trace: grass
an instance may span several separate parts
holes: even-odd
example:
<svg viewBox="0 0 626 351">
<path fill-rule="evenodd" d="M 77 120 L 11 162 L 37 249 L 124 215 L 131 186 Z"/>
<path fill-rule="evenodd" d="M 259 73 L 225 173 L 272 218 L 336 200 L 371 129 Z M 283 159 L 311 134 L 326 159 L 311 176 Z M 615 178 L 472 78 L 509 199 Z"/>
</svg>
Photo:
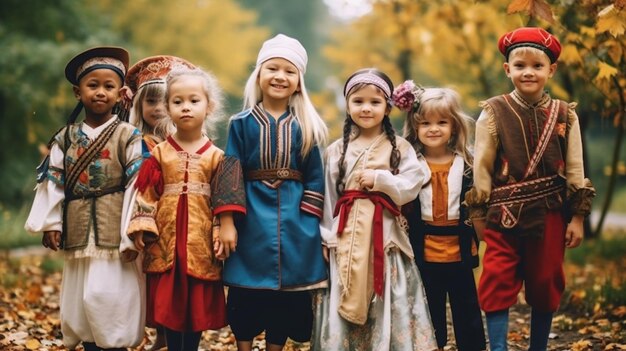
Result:
<svg viewBox="0 0 626 351">
<path fill-rule="evenodd" d="M 60 256 L 46 256 L 41 263 L 41 269 L 47 274 L 55 273 L 57 272 L 61 272 L 63 268 L 64 261 L 62 257 Z"/>
<path fill-rule="evenodd" d="M 1 217 L 0 228 L 0 250 L 4 250 L 41 244 L 41 235 L 28 233 L 24 228 L 25 221 L 28 215 L 29 207 L 23 206 L 18 210 L 10 210 L 0 204 L 0 213 Z"/>
<path fill-rule="evenodd" d="M 578 248 L 572 249 L 566 251 L 566 260 L 578 266 L 583 266 L 589 262 L 600 258 L 605 261 L 617 261 L 623 258 L 624 254 L 626 251 L 626 228 L 623 228 L 621 232 L 612 234 L 610 239 L 608 238 L 596 240 L 585 240 Z"/>
<path fill-rule="evenodd" d="M 619 213 L 626 213 L 626 187 L 622 187 L 616 191 L 612 200 L 611 207 L 611 211 Z"/>
<path fill-rule="evenodd" d="M 580 247 L 567 251 L 565 268 L 567 287 L 562 300 L 562 308 L 571 309 L 593 315 L 600 311 L 608 311 L 618 306 L 626 306 L 626 258 L 624 254 L 626 250 L 626 229 L 622 229 L 621 235 L 614 235 L 611 239 L 589 240 L 583 243 Z"/>
</svg>

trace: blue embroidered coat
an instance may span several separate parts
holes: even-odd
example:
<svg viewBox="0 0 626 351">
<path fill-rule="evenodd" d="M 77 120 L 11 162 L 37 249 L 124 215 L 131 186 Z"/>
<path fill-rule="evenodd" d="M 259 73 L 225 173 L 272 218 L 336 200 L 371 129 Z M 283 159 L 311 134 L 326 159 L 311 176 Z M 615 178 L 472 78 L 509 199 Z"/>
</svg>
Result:
<svg viewBox="0 0 626 351">
<path fill-rule="evenodd" d="M 302 131 L 294 115 L 288 111 L 277 119 L 267 114 L 258 104 L 255 108 L 241 112 L 231 119 L 225 157 L 238 159 L 242 169 L 246 199 L 246 216 L 235 215 L 235 223 L 238 233 L 237 250 L 225 261 L 223 278 L 226 285 L 260 289 L 291 289 L 312 286 L 327 279 L 326 268 L 321 249 L 321 239 L 319 227 L 323 207 L 324 177 L 320 152 L 316 146 L 304 159 L 301 154 Z M 270 176 L 278 170 L 301 174 L 300 180 Z M 258 173 L 264 174 L 263 179 L 259 179 Z M 256 172 L 257 176 L 250 176 Z"/>
</svg>

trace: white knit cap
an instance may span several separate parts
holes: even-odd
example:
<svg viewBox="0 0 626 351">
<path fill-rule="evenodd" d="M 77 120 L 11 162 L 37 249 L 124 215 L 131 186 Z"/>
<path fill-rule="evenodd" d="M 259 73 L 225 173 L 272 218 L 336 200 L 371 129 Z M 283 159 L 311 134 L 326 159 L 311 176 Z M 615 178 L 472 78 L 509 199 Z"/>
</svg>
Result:
<svg viewBox="0 0 626 351">
<path fill-rule="evenodd" d="M 264 42 L 260 50 L 257 58 L 256 65 L 259 66 L 264 62 L 272 58 L 282 58 L 287 60 L 294 64 L 302 74 L 305 74 L 308 57 L 305 49 L 298 40 L 287 36 L 283 34 L 279 34 L 274 37 Z"/>
</svg>

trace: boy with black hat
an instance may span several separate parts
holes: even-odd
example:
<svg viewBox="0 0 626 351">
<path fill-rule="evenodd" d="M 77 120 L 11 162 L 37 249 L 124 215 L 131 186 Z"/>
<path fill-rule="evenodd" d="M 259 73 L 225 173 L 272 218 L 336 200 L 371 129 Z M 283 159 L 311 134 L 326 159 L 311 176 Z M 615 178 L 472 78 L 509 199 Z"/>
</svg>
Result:
<svg viewBox="0 0 626 351">
<path fill-rule="evenodd" d="M 120 247 L 124 239 L 122 224 L 123 212 L 128 210 L 133 178 L 141 163 L 141 134 L 135 127 L 119 120 L 112 110 L 120 99 L 119 90 L 123 85 L 129 59 L 128 51 L 115 47 L 96 47 L 83 52 L 72 59 L 66 66 L 65 75 L 72 85 L 75 96 L 79 101 L 66 125 L 51 139 L 49 156 L 39 171 L 37 191 L 25 228 L 32 232 L 43 232 L 42 245 L 53 250 L 63 249 L 65 259 L 60 302 L 61 329 L 64 345 L 73 350 L 81 341 L 85 350 L 122 350 L 140 343 L 143 337 L 144 315 L 144 284 L 141 272 L 135 261 L 126 263 L 120 258 Z M 76 118 L 84 107 L 85 117 L 83 122 L 75 123 Z M 132 241 L 125 244 L 132 247 Z"/>
<path fill-rule="evenodd" d="M 583 237 L 583 218 L 589 214 L 595 190 L 584 174 L 580 126 L 574 109 L 575 105 L 552 99 L 544 89 L 547 82 L 555 73 L 561 48 L 558 39 L 543 29 L 526 27 L 517 29 L 502 36 L 499 41 L 499 49 L 506 59 L 503 68 L 515 87 L 513 92 L 491 98 L 481 103 L 483 110 L 477 122 L 474 167 L 474 187 L 466 195 L 466 202 L 470 208 L 470 216 L 478 233 L 482 234 L 487 244 L 478 291 L 481 308 L 485 311 L 491 351 L 507 349 L 508 308 L 517 302 L 517 295 L 524 283 L 526 300 L 532 308 L 531 323 L 530 350 L 546 350 L 553 312 L 557 310 L 565 284 L 563 269 L 564 249 L 579 246 Z"/>
</svg>

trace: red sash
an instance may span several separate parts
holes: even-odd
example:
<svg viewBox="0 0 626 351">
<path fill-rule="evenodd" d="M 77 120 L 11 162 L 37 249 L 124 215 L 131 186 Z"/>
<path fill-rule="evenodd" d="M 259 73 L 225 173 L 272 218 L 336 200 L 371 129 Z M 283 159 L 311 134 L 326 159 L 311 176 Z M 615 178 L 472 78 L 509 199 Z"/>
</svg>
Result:
<svg viewBox="0 0 626 351">
<path fill-rule="evenodd" d="M 401 215 L 397 205 L 385 194 L 380 192 L 368 192 L 356 190 L 346 190 L 338 200 L 335 207 L 333 217 L 339 216 L 339 223 L 337 233 L 339 237 L 345 228 L 348 215 L 356 199 L 369 199 L 375 206 L 373 222 L 374 261 L 374 290 L 377 295 L 382 296 L 384 276 L 383 271 L 384 264 L 383 231 L 383 210 L 386 209 L 395 216 Z"/>
</svg>

